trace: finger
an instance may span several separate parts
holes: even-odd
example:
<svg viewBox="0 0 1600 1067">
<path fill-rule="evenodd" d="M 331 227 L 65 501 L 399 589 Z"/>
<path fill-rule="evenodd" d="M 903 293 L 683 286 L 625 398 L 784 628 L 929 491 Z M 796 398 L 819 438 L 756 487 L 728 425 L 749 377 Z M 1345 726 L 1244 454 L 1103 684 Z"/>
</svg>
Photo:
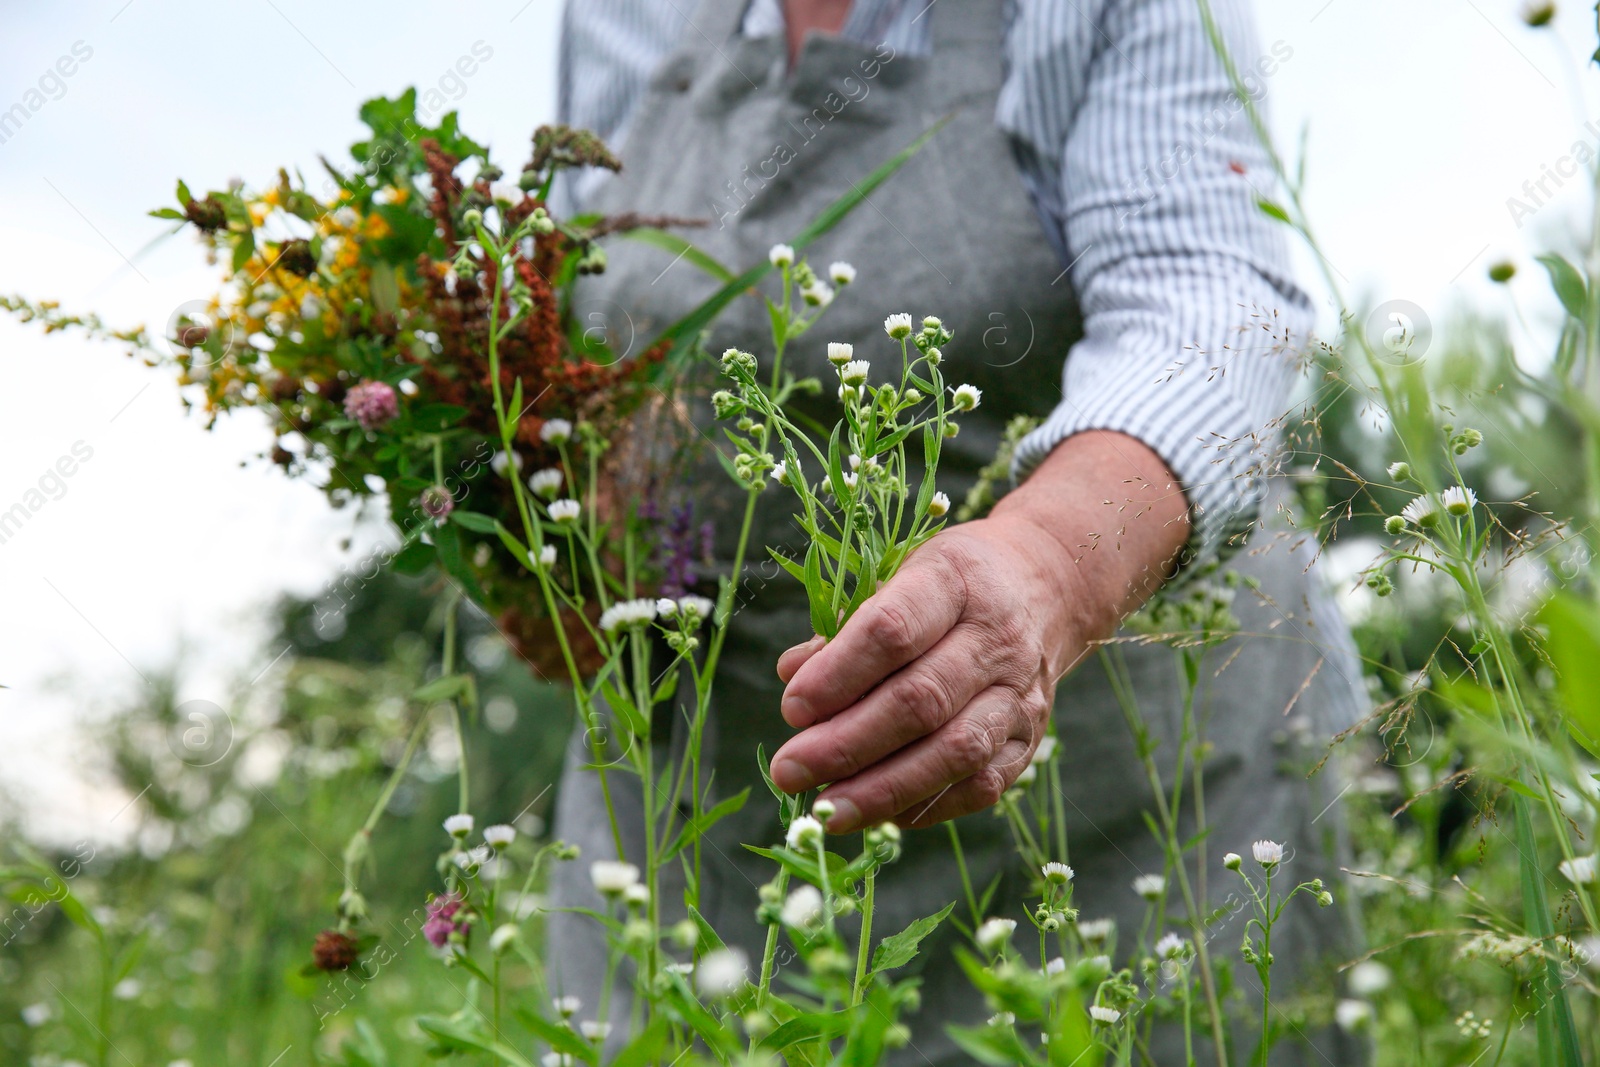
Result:
<svg viewBox="0 0 1600 1067">
<path fill-rule="evenodd" d="M 990 769 L 1009 742 L 1019 739 L 1024 753 L 1032 748 L 1033 725 L 1016 692 L 1003 686 L 992 686 L 982 692 L 940 729 L 858 774 L 832 786 L 822 795 L 835 803 L 836 812 L 827 827 L 836 834 L 878 823 L 927 804 L 954 784 L 974 777 L 990 779 L 995 800 L 1010 781 L 1001 781 Z"/>
<path fill-rule="evenodd" d="M 807 641 L 788 649 L 779 657 L 776 668 L 779 679 L 786 685 L 802 665 L 826 644 L 826 639 L 817 634 Z"/>
<path fill-rule="evenodd" d="M 1033 745 L 1018 739 L 1012 739 L 1002 746 L 994 761 L 980 773 L 963 780 L 898 814 L 890 820 L 905 829 L 920 829 L 992 807 L 1015 782 L 1029 763 Z"/>
<path fill-rule="evenodd" d="M 933 542 L 909 559 L 898 574 L 863 604 L 836 636 L 799 667 L 787 686 L 780 708 L 784 718 L 792 727 L 805 728 L 843 711 L 893 672 L 925 653 L 956 624 L 966 604 L 965 585 L 948 553 L 937 551 Z"/>
<path fill-rule="evenodd" d="M 830 719 L 807 728 L 782 746 L 771 761 L 771 775 L 780 789 L 793 793 L 844 780 L 945 725 L 994 679 L 983 644 L 982 631 L 972 625 L 958 624 L 924 655 L 891 676 L 859 702 Z"/>
</svg>

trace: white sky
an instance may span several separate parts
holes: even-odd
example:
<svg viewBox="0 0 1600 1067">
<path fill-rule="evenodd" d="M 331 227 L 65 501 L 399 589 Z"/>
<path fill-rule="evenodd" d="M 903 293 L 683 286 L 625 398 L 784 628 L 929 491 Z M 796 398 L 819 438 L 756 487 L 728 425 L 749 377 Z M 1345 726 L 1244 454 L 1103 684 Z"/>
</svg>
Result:
<svg viewBox="0 0 1600 1067">
<path fill-rule="evenodd" d="M 557 0 L 500 0 L 458 5 L 290 0 L 113 0 L 49 5 L 0 0 L 0 112 L 17 102 L 79 41 L 93 53 L 0 151 L 0 289 L 100 312 L 111 324 L 162 327 L 174 307 L 214 291 L 216 275 L 185 236 L 127 264 L 163 227 L 143 212 L 170 203 L 176 176 L 202 191 L 238 175 L 259 186 L 285 164 L 314 173 L 319 152 L 336 160 L 361 131 L 355 109 L 368 96 L 433 85 L 480 39 L 495 49 L 456 101 L 465 129 L 510 166 L 522 163 L 531 129 L 553 117 Z M 253 679 L 278 651 L 261 647 L 260 608 L 285 588 L 310 593 L 336 570 L 349 515 L 328 511 L 319 492 L 269 469 L 239 467 L 268 440 L 263 424 L 241 419 L 208 434 L 180 409 L 173 384 L 110 347 L 41 334 L 0 317 L 0 512 L 12 505 L 79 440 L 94 453 L 0 554 L 0 784 L 43 835 L 108 834 L 128 798 L 98 786 L 78 725 L 138 691 L 146 674 L 188 651 L 185 696 L 225 701 L 228 679 Z M 1583 65 L 1595 33 L 1583 5 L 1567 3 L 1554 31 L 1522 27 L 1513 0 L 1399 4 L 1374 0 L 1262 0 L 1262 42 L 1285 41 L 1295 54 L 1270 81 L 1269 102 L 1281 142 L 1291 150 L 1309 120 L 1310 204 L 1332 261 L 1355 296 L 1415 301 L 1439 322 L 1453 305 L 1501 306 L 1483 268 L 1509 254 L 1524 268 L 1514 288 L 1537 319 L 1551 307 L 1531 254 L 1581 238 L 1587 193 L 1577 178 L 1519 231 L 1505 201 L 1571 151 L 1597 110 L 1579 110 L 1578 72 L 1592 99 L 1597 80 Z"/>
</svg>

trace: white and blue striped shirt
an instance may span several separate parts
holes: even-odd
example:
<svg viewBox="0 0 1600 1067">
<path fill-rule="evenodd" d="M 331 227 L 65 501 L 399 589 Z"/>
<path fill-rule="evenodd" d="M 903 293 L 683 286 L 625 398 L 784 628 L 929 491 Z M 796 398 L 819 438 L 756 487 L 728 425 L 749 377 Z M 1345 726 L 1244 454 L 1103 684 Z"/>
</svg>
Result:
<svg viewBox="0 0 1600 1067">
<path fill-rule="evenodd" d="M 1071 433 L 1092 429 L 1118 430 L 1148 444 L 1178 476 L 1191 504 L 1190 566 L 1224 554 L 1257 519 L 1263 484 L 1298 367 L 1291 352 L 1304 347 L 1312 319 L 1311 304 L 1292 279 L 1281 231 L 1257 207 L 1258 192 L 1271 190 L 1268 161 L 1208 39 L 1195 0 L 1006 0 L 1005 76 L 995 119 L 1009 135 L 1047 236 L 1068 268 L 1084 316 L 1085 334 L 1064 362 L 1064 400 L 1018 450 L 1016 472 L 1020 478 Z M 583 0 L 567 5 L 561 48 L 561 121 L 590 129 L 624 152 L 629 117 L 651 75 L 687 30 L 686 0 Z M 931 46 L 927 0 L 856 0 L 841 34 L 855 40 L 886 43 L 900 54 L 926 54 Z M 1255 38 L 1248 0 L 1213 0 L 1214 13 L 1250 91 L 1258 100 L 1293 50 L 1281 41 L 1263 53 Z M 752 0 L 742 27 L 748 37 L 784 32 L 782 0 Z M 580 201 L 590 187 L 580 183 L 571 191 Z"/>
</svg>

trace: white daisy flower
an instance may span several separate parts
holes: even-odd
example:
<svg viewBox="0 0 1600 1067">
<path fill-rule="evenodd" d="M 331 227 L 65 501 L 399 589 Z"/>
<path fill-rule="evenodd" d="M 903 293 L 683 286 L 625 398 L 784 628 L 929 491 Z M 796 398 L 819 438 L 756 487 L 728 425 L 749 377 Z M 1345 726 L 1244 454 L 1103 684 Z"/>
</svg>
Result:
<svg viewBox="0 0 1600 1067">
<path fill-rule="evenodd" d="M 1450 486 L 1443 491 L 1442 500 L 1444 510 L 1456 517 L 1463 517 L 1468 514 L 1477 503 L 1476 496 L 1472 489 L 1461 486 Z"/>
<path fill-rule="evenodd" d="M 1048 862 L 1042 866 L 1042 872 L 1047 882 L 1057 885 L 1065 884 L 1074 878 L 1075 873 L 1069 865 L 1059 862 Z"/>
<path fill-rule="evenodd" d="M 1048 961 L 1044 968 L 1046 975 L 1052 976 L 1062 974 L 1066 971 L 1066 962 L 1064 958 L 1060 957 L 1055 957 Z"/>
<path fill-rule="evenodd" d="M 1361 997 L 1370 996 L 1383 991 L 1391 984 L 1391 973 L 1385 965 L 1375 960 L 1367 960 L 1352 966 L 1348 976 L 1348 985 L 1351 993 Z"/>
<path fill-rule="evenodd" d="M 1035 764 L 1042 764 L 1053 758 L 1059 744 L 1055 737 L 1047 735 L 1041 740 L 1030 761 Z"/>
<path fill-rule="evenodd" d="M 800 295 L 806 304 L 814 307 L 825 308 L 832 302 L 835 292 L 832 287 L 819 281 L 812 285 L 804 287 L 800 291 Z"/>
<path fill-rule="evenodd" d="M 789 477 L 787 463 L 784 461 L 779 461 L 773 466 L 769 472 L 769 476 L 774 481 L 783 486 L 791 486 L 792 483 Z"/>
<path fill-rule="evenodd" d="M 768 256 L 769 262 L 775 267 L 781 269 L 792 265 L 795 261 L 795 249 L 787 244 L 779 243 L 772 246 L 769 251 Z"/>
<path fill-rule="evenodd" d="M 504 824 L 496 824 L 485 828 L 483 835 L 486 842 L 491 846 L 498 849 L 507 847 L 513 842 L 516 836 L 516 831 L 514 827 Z"/>
<path fill-rule="evenodd" d="M 599 621 L 600 628 L 607 633 L 613 633 L 620 628 L 641 626 L 653 620 L 656 616 L 656 602 L 646 597 L 618 602 L 603 612 Z"/>
<path fill-rule="evenodd" d="M 459 813 L 451 816 L 444 820 L 443 827 L 452 837 L 463 838 L 471 834 L 475 824 L 473 815 L 465 813 Z"/>
<path fill-rule="evenodd" d="M 1121 1019 L 1121 1013 L 1114 1009 L 1099 1005 L 1091 1005 L 1088 1010 L 1093 1021 L 1099 1024 L 1109 1026 L 1116 1024 Z"/>
<path fill-rule="evenodd" d="M 585 1038 L 597 1042 L 604 1041 L 609 1035 L 611 1031 L 611 1023 L 584 1020 L 579 1025 L 580 1031 Z"/>
<path fill-rule="evenodd" d="M 1188 941 L 1174 933 L 1167 933 L 1157 941 L 1154 947 L 1154 951 L 1157 957 L 1163 960 L 1175 960 L 1185 953 Z"/>
<path fill-rule="evenodd" d="M 812 815 L 824 824 L 837 812 L 837 806 L 832 800 L 825 798 L 818 798 L 812 805 Z"/>
<path fill-rule="evenodd" d="M 696 987 L 701 994 L 713 998 L 728 997 L 746 986 L 747 959 L 742 951 L 727 948 L 711 951 L 701 959 L 695 974 Z"/>
<path fill-rule="evenodd" d="M 1347 1032 L 1355 1032 L 1364 1028 L 1372 1021 L 1373 1009 L 1367 1001 L 1353 999 L 1342 999 L 1335 1006 L 1335 1020 L 1338 1027 Z"/>
<path fill-rule="evenodd" d="M 576 1059 L 570 1054 L 553 1051 L 542 1055 L 540 1061 L 542 1067 L 575 1067 Z"/>
<path fill-rule="evenodd" d="M 829 342 L 827 348 L 827 357 L 830 363 L 838 367 L 853 360 L 853 345 L 849 343 L 837 342 Z"/>
<path fill-rule="evenodd" d="M 1561 861 L 1558 868 L 1563 875 L 1575 884 L 1580 885 L 1588 885 L 1600 880 L 1600 872 L 1597 872 L 1597 855 L 1589 855 Z"/>
<path fill-rule="evenodd" d="M 987 1021 L 988 1025 L 998 1027 L 1007 1028 L 1015 1026 L 1015 1013 L 1002 1011 L 991 1016 Z"/>
<path fill-rule="evenodd" d="M 841 381 L 848 386 L 860 386 L 866 382 L 869 371 L 869 362 L 864 360 L 853 360 L 841 365 L 839 372 Z"/>
<path fill-rule="evenodd" d="M 1078 923 L 1078 931 L 1085 941 L 1091 944 L 1103 943 L 1111 937 L 1115 931 L 1115 920 L 1110 918 L 1088 920 Z"/>
<path fill-rule="evenodd" d="M 981 390 L 969 384 L 963 384 L 953 389 L 952 408 L 957 411 L 970 411 L 977 408 L 981 400 Z"/>
<path fill-rule="evenodd" d="M 891 314 L 884 320 L 884 327 L 889 337 L 896 340 L 900 340 L 909 336 L 912 330 L 912 320 L 910 315 L 906 313 Z"/>
<path fill-rule="evenodd" d="M 527 483 L 531 491 L 540 496 L 550 498 L 560 489 L 563 481 L 563 472 L 556 468 L 546 468 L 535 472 L 530 476 Z"/>
<path fill-rule="evenodd" d="M 591 880 L 596 890 L 605 896 L 612 897 L 622 895 L 629 887 L 638 883 L 640 875 L 639 868 L 631 863 L 609 860 L 600 860 L 591 864 Z M 577 998 L 570 998 L 575 1002 Z"/>
<path fill-rule="evenodd" d="M 558 446 L 568 441 L 571 437 L 574 425 L 567 419 L 552 418 L 545 421 L 542 426 L 540 432 L 541 439 L 547 443 Z"/>
<path fill-rule="evenodd" d="M 513 923 L 503 923 L 491 933 L 490 942 L 491 952 L 496 955 L 502 955 L 520 936 L 520 929 Z"/>
<path fill-rule="evenodd" d="M 799 851 L 814 848 L 823 836 L 823 826 L 815 817 L 804 815 L 795 819 L 789 826 L 786 837 L 786 842 L 789 848 Z"/>
<path fill-rule="evenodd" d="M 808 884 L 804 884 L 790 893 L 781 910 L 781 921 L 788 927 L 805 930 L 813 929 L 821 922 L 823 915 L 823 898 L 816 888 Z"/>
<path fill-rule="evenodd" d="M 552 1005 L 555 1011 L 564 1018 L 569 1018 L 581 1010 L 582 1004 L 581 1000 L 575 996 L 562 996 L 552 999 Z"/>
<path fill-rule="evenodd" d="M 1411 469 L 1409 463 L 1402 461 L 1397 461 L 1389 465 L 1387 469 L 1388 476 L 1396 482 L 1408 480 L 1411 475 Z"/>
<path fill-rule="evenodd" d="M 1238 853 L 1230 852 L 1224 855 L 1223 860 L 1223 864 L 1226 869 L 1234 871 L 1238 871 L 1242 865 L 1242 858 Z"/>
<path fill-rule="evenodd" d="M 523 458 L 519 453 L 495 452 L 491 459 L 491 469 L 498 475 L 504 475 L 513 463 L 519 473 L 524 464 Z"/>
<path fill-rule="evenodd" d="M 1162 875 L 1156 874 L 1146 874 L 1133 879 L 1132 887 L 1136 894 L 1148 901 L 1154 901 L 1159 899 L 1165 891 L 1166 881 Z"/>
<path fill-rule="evenodd" d="M 469 874 L 481 867 L 491 858 L 491 851 L 485 846 L 479 846 L 467 851 L 455 853 L 454 862 L 458 868 Z"/>
<path fill-rule="evenodd" d="M 1282 862 L 1284 854 L 1283 844 L 1263 839 L 1252 843 L 1252 854 L 1257 863 L 1266 868 L 1271 868 Z"/>
<path fill-rule="evenodd" d="M 1015 920 L 1006 918 L 991 918 L 982 923 L 976 933 L 975 938 L 981 950 L 990 955 L 998 955 L 1009 942 L 1015 931 L 1017 924 Z"/>
<path fill-rule="evenodd" d="M 842 287 L 852 283 L 858 274 L 856 270 L 849 262 L 835 261 L 829 265 L 827 272 L 830 279 L 837 285 Z"/>
<path fill-rule="evenodd" d="M 538 564 L 543 567 L 547 568 L 553 566 L 557 560 L 557 551 L 554 545 L 545 545 L 540 549 L 538 557 Z"/>
<path fill-rule="evenodd" d="M 634 884 L 626 887 L 623 892 L 624 903 L 642 908 L 649 903 L 649 889 L 642 884 Z"/>
<path fill-rule="evenodd" d="M 941 490 L 934 493 L 929 502 L 928 514 L 935 518 L 942 517 L 949 512 L 951 504 L 949 496 Z"/>
<path fill-rule="evenodd" d="M 657 618 L 670 618 L 676 615 L 678 608 L 677 601 L 670 598 L 657 598 L 656 605 Z"/>
<path fill-rule="evenodd" d="M 1405 520 L 1415 526 L 1423 528 L 1434 525 L 1438 517 L 1438 505 L 1432 497 L 1427 495 L 1423 495 L 1415 498 L 1403 507 L 1401 514 Z"/>
<path fill-rule="evenodd" d="M 576 524 L 581 512 L 581 506 L 578 501 L 568 498 L 552 501 L 548 507 L 549 516 L 553 522 L 564 525 Z"/>
</svg>

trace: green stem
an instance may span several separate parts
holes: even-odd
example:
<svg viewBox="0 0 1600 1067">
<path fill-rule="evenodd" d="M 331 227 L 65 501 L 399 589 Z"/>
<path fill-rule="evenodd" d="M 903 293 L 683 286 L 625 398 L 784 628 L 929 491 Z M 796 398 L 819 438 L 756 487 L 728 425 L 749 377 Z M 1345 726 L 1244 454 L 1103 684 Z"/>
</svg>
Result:
<svg viewBox="0 0 1600 1067">
<path fill-rule="evenodd" d="M 876 868 L 869 868 L 865 878 L 865 887 L 862 908 L 862 920 L 859 941 L 857 963 L 851 1005 L 860 1003 L 865 992 L 867 968 L 869 959 L 874 901 Z"/>
</svg>

